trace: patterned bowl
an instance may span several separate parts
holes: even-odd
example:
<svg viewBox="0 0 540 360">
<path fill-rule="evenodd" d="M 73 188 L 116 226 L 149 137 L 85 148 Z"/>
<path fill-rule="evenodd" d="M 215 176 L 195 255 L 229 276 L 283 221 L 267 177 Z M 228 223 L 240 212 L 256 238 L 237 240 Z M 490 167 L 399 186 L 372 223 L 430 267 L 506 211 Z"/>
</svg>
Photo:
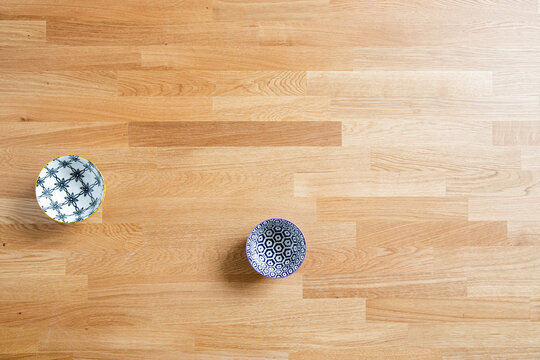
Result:
<svg viewBox="0 0 540 360">
<path fill-rule="evenodd" d="M 89 160 L 75 155 L 66 155 L 54 159 L 43 168 L 38 177 L 36 184 L 36 195 L 38 203 L 44 212 L 54 220 L 64 223 L 75 223 L 86 219 L 96 212 L 103 199 L 105 187 L 101 173 Z"/>
<path fill-rule="evenodd" d="M 276 218 L 272 218 L 264 221 L 257 225 L 251 232 L 247 240 L 246 247 L 246 251 L 249 262 L 254 269 L 261 274 L 267 277 L 276 279 L 285 277 L 290 275 L 297 271 L 305 259 L 306 253 L 306 244 L 305 237 L 297 226 L 288 220 Z"/>
</svg>

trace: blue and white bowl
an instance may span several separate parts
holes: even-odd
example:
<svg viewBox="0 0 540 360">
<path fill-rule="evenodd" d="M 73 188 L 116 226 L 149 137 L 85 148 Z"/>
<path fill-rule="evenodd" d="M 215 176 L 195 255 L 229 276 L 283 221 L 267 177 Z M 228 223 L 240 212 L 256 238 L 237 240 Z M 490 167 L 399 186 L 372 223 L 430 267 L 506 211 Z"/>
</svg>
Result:
<svg viewBox="0 0 540 360">
<path fill-rule="evenodd" d="M 246 244 L 246 251 L 249 262 L 256 271 L 267 277 L 276 279 L 285 277 L 290 275 L 297 271 L 305 259 L 306 253 L 306 244 L 305 237 L 297 226 L 293 223 L 287 220 L 278 218 L 272 218 L 264 221 L 259 224 L 251 231 Z"/>
<path fill-rule="evenodd" d="M 64 223 L 73 223 L 85 220 L 97 211 L 103 199 L 105 188 L 103 178 L 99 170 L 87 159 L 74 155 L 66 155 L 54 159 L 45 166 L 40 173 L 36 183 L 36 197 L 39 205 L 46 214 L 54 220 Z"/>
</svg>

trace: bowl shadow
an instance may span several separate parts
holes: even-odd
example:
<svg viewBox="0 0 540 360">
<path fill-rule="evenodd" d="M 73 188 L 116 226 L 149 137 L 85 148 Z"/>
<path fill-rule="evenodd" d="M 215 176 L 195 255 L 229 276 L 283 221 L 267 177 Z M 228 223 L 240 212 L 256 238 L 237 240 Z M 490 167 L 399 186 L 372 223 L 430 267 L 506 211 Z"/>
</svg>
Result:
<svg viewBox="0 0 540 360">
<path fill-rule="evenodd" d="M 220 270 L 227 284 L 232 287 L 236 288 L 240 288 L 264 281 L 265 277 L 254 270 L 247 257 L 246 250 L 246 242 L 247 238 L 243 238 L 235 241 L 233 246 L 228 250 L 227 254 L 223 258 L 220 264 Z"/>
</svg>

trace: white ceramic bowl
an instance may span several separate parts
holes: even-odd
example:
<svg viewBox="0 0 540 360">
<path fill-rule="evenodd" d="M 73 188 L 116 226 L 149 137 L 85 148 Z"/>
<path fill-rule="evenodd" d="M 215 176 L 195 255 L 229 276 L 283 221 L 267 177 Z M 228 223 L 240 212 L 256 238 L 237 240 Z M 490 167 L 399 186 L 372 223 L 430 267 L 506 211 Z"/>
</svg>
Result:
<svg viewBox="0 0 540 360">
<path fill-rule="evenodd" d="M 105 188 L 103 178 L 99 170 L 88 160 L 76 155 L 65 155 L 54 159 L 43 168 L 38 177 L 36 184 L 36 197 L 39 205 L 46 214 L 54 220 L 64 223 L 73 223 L 85 220 L 97 211 L 103 199 Z"/>
</svg>

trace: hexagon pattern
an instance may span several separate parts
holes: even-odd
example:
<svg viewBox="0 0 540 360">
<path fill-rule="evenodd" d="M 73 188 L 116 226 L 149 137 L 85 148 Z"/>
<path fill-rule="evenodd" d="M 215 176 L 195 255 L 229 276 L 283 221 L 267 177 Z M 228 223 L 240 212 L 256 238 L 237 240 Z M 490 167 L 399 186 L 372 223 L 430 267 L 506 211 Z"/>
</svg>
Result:
<svg viewBox="0 0 540 360">
<path fill-rule="evenodd" d="M 289 220 L 275 218 L 266 220 L 255 227 L 250 234 L 247 241 L 246 248 L 247 256 L 250 263 L 256 271 L 265 276 L 272 278 L 281 278 L 292 274 L 299 268 L 304 260 L 306 253 L 306 244 L 304 236 L 298 227 Z"/>
</svg>

